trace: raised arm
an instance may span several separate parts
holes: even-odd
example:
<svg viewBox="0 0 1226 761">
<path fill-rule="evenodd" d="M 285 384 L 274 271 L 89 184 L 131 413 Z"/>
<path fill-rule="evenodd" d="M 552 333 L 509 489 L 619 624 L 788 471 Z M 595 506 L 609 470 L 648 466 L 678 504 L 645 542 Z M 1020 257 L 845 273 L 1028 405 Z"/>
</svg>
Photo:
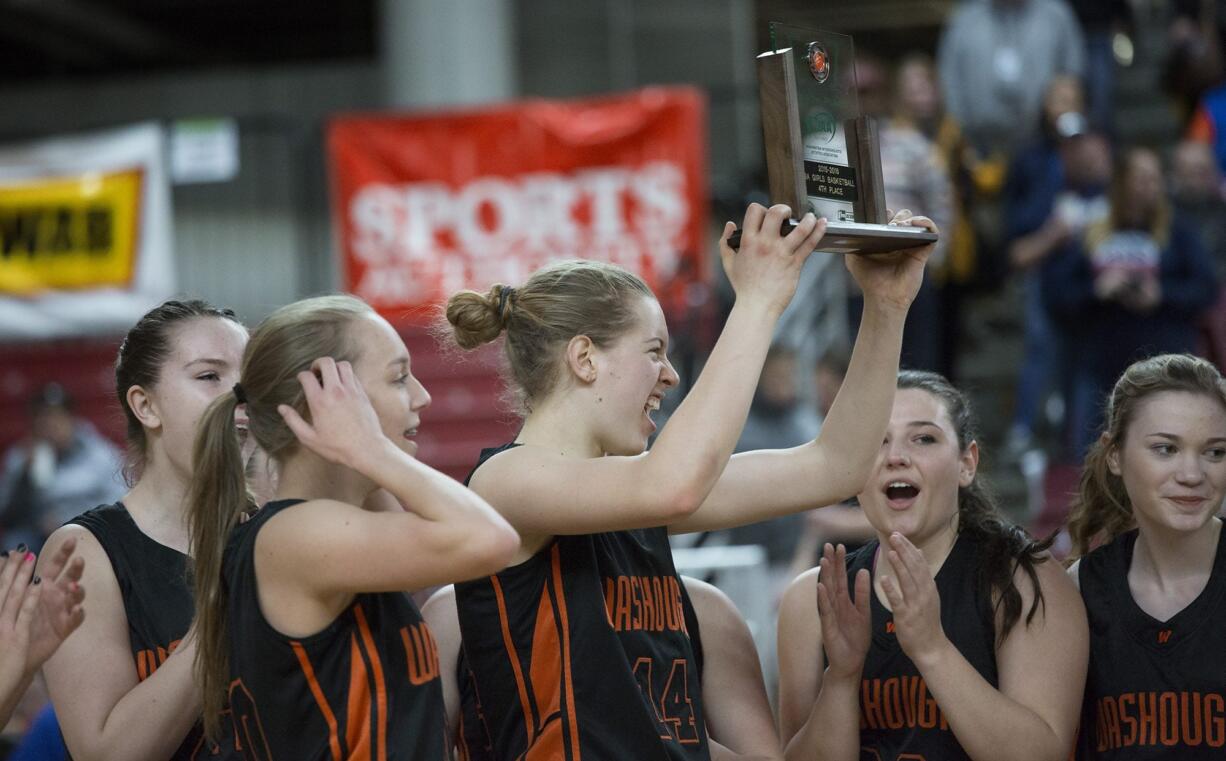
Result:
<svg viewBox="0 0 1226 761">
<path fill-rule="evenodd" d="M 844 550 L 826 545 L 820 567 L 820 578 L 830 580 L 819 583 L 819 569 L 813 569 L 798 577 L 789 587 L 781 604 L 778 638 L 780 681 L 780 732 L 788 761 L 856 761 L 860 752 L 860 725 L 859 691 L 863 665 L 870 639 L 869 572 L 859 571 L 853 585 L 855 596 L 851 597 L 847 579 Z M 832 662 L 825 662 L 828 651 Z"/>
<path fill-rule="evenodd" d="M 122 596 L 108 557 L 93 535 L 82 527 L 70 525 L 57 530 L 49 539 L 42 555 L 53 560 L 67 542 L 76 541 L 76 555 L 85 560 L 80 585 L 89 601 L 88 615 L 43 666 L 44 674 L 69 753 L 77 761 L 107 761 L 120 758 L 136 761 L 166 761 L 200 719 L 201 705 L 192 675 L 194 640 L 190 635 L 142 682 L 138 677 Z"/>
<path fill-rule="evenodd" d="M 765 688 L 756 646 L 746 623 L 730 599 L 713 585 L 692 578 L 682 577 L 697 617 L 704 653 L 702 673 L 700 679 L 712 761 L 775 761 L 781 758 L 778 736 Z"/>
<path fill-rule="evenodd" d="M 267 584 L 270 599 L 278 592 L 302 591 L 319 600 L 367 592 L 411 590 L 493 573 L 506 565 L 519 547 L 518 537 L 508 523 L 474 492 L 410 456 L 383 434 L 379 420 L 349 364 L 325 358 L 316 361 L 312 372 L 299 373 L 310 411 L 310 424 L 287 405 L 279 410 L 301 443 L 325 459 L 346 466 L 363 475 L 398 499 L 407 509 L 372 511 L 326 498 L 308 501 L 270 519 L 256 540 L 256 565 L 261 584 L 261 601 Z"/>
<path fill-rule="evenodd" d="M 864 310 L 847 375 L 816 440 L 792 449 L 744 452 L 733 456 L 713 490 L 696 512 L 670 524 L 670 532 L 679 533 L 730 528 L 839 502 L 861 491 L 870 474 L 889 418 L 897 379 L 903 329 L 907 311 L 922 282 L 924 265 L 935 244 L 880 256 L 846 256 L 846 264 L 866 296 Z M 896 224 L 921 226 L 936 232 L 936 226 L 925 217 L 912 217 L 906 209 L 894 217 Z"/>
<path fill-rule="evenodd" d="M 928 565 L 919 551 L 901 536 L 891 537 L 892 551 L 884 554 L 895 574 L 883 580 L 883 587 L 893 610 L 899 643 L 915 664 L 962 747 L 974 761 L 1062 761 L 1068 757 L 1076 736 L 1088 660 L 1088 626 L 1080 594 L 1061 567 L 1053 559 L 1035 566 L 1044 599 L 1030 624 L 1022 616 L 996 652 L 1000 688 L 990 685 L 944 635 L 940 625 L 940 604 Z M 1035 594 L 1026 573 L 1019 568 L 1015 573 L 1024 611 L 1029 610 Z"/>
<path fill-rule="evenodd" d="M 725 467 L 743 427 L 776 322 L 795 291 L 801 267 L 824 233 L 825 223 L 807 215 L 787 237 L 779 237 L 780 226 L 791 212 L 783 205 L 766 210 L 753 204 L 745 215 L 740 252 L 733 252 L 726 240 L 735 228 L 729 222 L 720 243 L 723 265 L 737 293 L 736 304 L 702 373 L 648 453 L 636 456 L 577 457 L 530 445 L 495 456 L 478 471 L 470 484 L 491 502 L 521 533 L 535 535 L 577 534 L 664 525 L 691 513 L 701 505 Z M 660 353 L 656 361 L 668 362 Z"/>
</svg>

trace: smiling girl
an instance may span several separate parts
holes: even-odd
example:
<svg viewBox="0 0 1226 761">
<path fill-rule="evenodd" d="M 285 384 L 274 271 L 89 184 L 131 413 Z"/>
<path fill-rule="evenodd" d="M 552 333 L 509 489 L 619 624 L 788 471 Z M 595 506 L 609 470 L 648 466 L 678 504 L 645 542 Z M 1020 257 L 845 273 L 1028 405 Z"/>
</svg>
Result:
<svg viewBox="0 0 1226 761">
<path fill-rule="evenodd" d="M 488 578 L 456 585 L 459 628 L 498 759 L 705 759 L 728 751 L 709 738 L 692 644 L 685 621 L 693 609 L 673 565 L 667 533 L 728 528 L 839 501 L 862 488 L 887 417 L 906 312 L 917 291 L 931 247 L 879 257 L 848 256 L 845 263 L 866 293 L 865 315 L 846 383 L 816 440 L 791 449 L 730 454 L 743 426 L 776 322 L 795 291 L 801 266 L 824 234 L 825 224 L 808 214 L 786 238 L 778 232 L 790 209 L 752 205 L 745 215 L 740 252 L 734 253 L 725 242 L 735 228 L 729 222 L 720 245 L 723 264 L 737 301 L 701 376 L 648 451 L 647 441 L 657 428 L 652 416 L 678 377 L 668 358 L 668 331 L 660 305 L 641 279 L 619 268 L 592 262 L 566 262 L 545 267 L 517 289 L 497 284 L 484 294 L 468 291 L 453 296 L 446 311 L 460 346 L 469 348 L 503 336 L 511 377 L 527 411 L 516 441 L 483 453 L 469 481 L 524 537 L 514 565 Z M 930 221 L 900 212 L 895 222 L 933 227 Z"/>
<path fill-rule="evenodd" d="M 70 755 L 77 761 L 100 761 L 119 758 L 173 760 L 242 758 L 225 737 L 214 748 L 206 747 L 200 731 L 201 702 L 190 670 L 197 640 L 189 631 L 196 610 L 186 576 L 189 548 L 186 499 L 193 472 L 191 448 L 198 424 L 209 403 L 234 385 L 248 334 L 232 312 L 197 300 L 169 300 L 143 316 L 123 339 L 115 366 L 116 393 L 127 423 L 129 492 L 116 504 L 101 506 L 75 518 L 50 536 L 44 556 L 51 558 L 58 549 L 74 541 L 86 567 L 80 583 L 88 598 L 88 613 L 78 632 L 64 643 L 43 669 Z M 233 414 L 225 423 L 234 428 Z"/>
<path fill-rule="evenodd" d="M 475 493 L 416 460 L 414 436 L 430 397 L 411 372 L 411 358 L 399 334 L 364 302 L 347 296 L 326 296 L 293 303 L 274 311 L 254 332 L 242 359 L 237 384 L 206 411 L 193 450 L 195 475 L 188 501 L 199 617 L 195 672 L 202 695 L 205 731 L 212 737 L 234 735 L 253 759 L 325 760 L 371 758 L 439 760 L 446 757 L 443 705 L 434 640 L 406 591 L 478 576 L 504 566 L 518 546 L 516 532 Z M 276 497 L 243 523 L 241 514 L 254 508 L 245 478 L 240 440 L 232 422 L 237 405 L 246 404 L 249 434 L 277 468 Z M 402 502 L 406 509 L 368 509 L 381 489 Z"/>
<path fill-rule="evenodd" d="M 1226 554 L 1221 549 L 1221 510 L 1226 493 L 1226 382 L 1210 362 L 1187 355 L 1163 355 L 1134 363 L 1117 382 L 1108 401 L 1106 428 L 1088 456 L 1069 524 L 1077 560 L 1068 571 L 1079 584 L 1090 621 L 1090 662 L 1077 758 L 1128 761 L 1174 758 L 1189 761 L 1222 758 L 1226 740 L 1226 660 L 1222 656 L 1222 633 L 1226 626 Z"/>
<path fill-rule="evenodd" d="M 827 545 L 820 566 L 796 578 L 783 597 L 779 628 L 781 733 L 788 760 L 854 761 L 861 758 L 943 761 L 1064 761 L 1073 745 L 1086 660 L 1087 636 L 1083 607 L 1065 573 L 1025 533 L 1004 521 L 977 477 L 979 450 L 968 400 L 943 377 L 929 372 L 905 371 L 898 376 L 898 391 L 873 472 L 858 500 L 878 537 L 851 555 Z"/>
</svg>

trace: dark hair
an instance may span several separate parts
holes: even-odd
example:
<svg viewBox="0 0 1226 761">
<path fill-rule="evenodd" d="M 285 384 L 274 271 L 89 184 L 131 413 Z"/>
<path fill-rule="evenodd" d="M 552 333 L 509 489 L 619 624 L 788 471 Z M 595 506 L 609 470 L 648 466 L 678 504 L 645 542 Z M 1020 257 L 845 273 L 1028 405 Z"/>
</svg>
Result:
<svg viewBox="0 0 1226 761">
<path fill-rule="evenodd" d="M 552 391 L 559 379 L 564 347 L 574 336 L 585 335 L 598 346 L 606 346 L 624 334 L 635 322 L 634 297 L 655 296 L 641 278 L 617 266 L 596 261 L 572 260 L 551 264 L 534 273 L 525 284 L 517 288 L 495 283 L 485 294 L 470 290 L 458 292 L 448 300 L 445 312 L 455 343 L 463 349 L 470 349 L 495 340 L 506 331 L 505 350 L 512 383 L 522 410 L 527 411 Z"/>
<path fill-rule="evenodd" d="M 171 332 L 186 322 L 198 318 L 219 318 L 239 322 L 233 310 L 217 307 L 201 299 L 167 300 L 146 313 L 128 332 L 119 348 L 115 366 L 116 394 L 126 422 L 127 455 L 123 473 L 128 486 L 132 486 L 139 479 L 147 458 L 147 439 L 144 429 L 127 402 L 127 392 L 133 385 L 151 389 L 161 377 L 161 370 L 171 351 L 172 343 Z"/>
<path fill-rule="evenodd" d="M 56 382 L 52 382 L 43 386 L 29 399 L 28 406 L 29 412 L 33 417 L 49 410 L 60 410 L 68 412 L 72 412 L 74 408 L 74 401 L 62 385 Z"/>
<path fill-rule="evenodd" d="M 1121 477 L 1113 474 L 1108 466 L 1109 455 L 1123 447 L 1129 427 L 1143 401 L 1158 392 L 1178 391 L 1204 395 L 1213 398 L 1226 409 L 1226 381 L 1216 368 L 1206 360 L 1187 354 L 1165 354 L 1138 361 L 1129 366 L 1116 383 L 1107 401 L 1103 433 L 1087 454 L 1077 494 L 1071 506 L 1068 529 L 1073 546 L 1069 561 L 1085 556 L 1097 543 L 1107 542 L 1136 526 L 1130 500 Z"/>
<path fill-rule="evenodd" d="M 222 562 L 226 541 L 242 513 L 254 507 L 246 482 L 239 435 L 234 420 L 238 392 L 221 394 L 207 409 L 198 427 L 193 450 L 194 475 L 187 503 L 197 621 L 197 649 L 193 670 L 202 693 L 204 730 L 210 738 L 217 738 L 229 683 L 227 623 L 228 593 L 221 582 Z M 249 434 L 270 459 L 281 462 L 298 448 L 297 439 L 277 410 L 279 405 L 289 405 L 309 420 L 305 394 L 296 374 L 309 369 L 317 358 L 327 356 L 339 361 L 357 361 L 357 352 L 348 330 L 352 322 L 374 314 L 367 304 L 350 296 L 324 296 L 291 303 L 273 312 L 253 331 L 243 356 L 239 384 L 245 397 Z"/>
<path fill-rule="evenodd" d="M 1000 627 L 997 636 L 997 645 L 1003 642 L 1022 615 L 1022 598 L 1015 580 L 1015 570 L 1020 567 L 1027 575 L 1034 591 L 1034 598 L 1025 617 L 1025 624 L 1030 624 L 1040 607 L 1046 605 L 1035 567 L 1047 559 L 1046 553 L 1055 537 L 1038 541 L 1029 536 L 1024 529 L 1009 522 L 1001 514 L 993 497 L 981 478 L 977 477 L 971 484 L 958 490 L 959 533 L 973 540 L 979 549 L 981 560 L 980 579 L 987 584 L 994 599 L 993 610 L 999 615 Z M 918 389 L 933 395 L 944 404 L 954 428 L 959 449 L 964 452 L 977 437 L 977 425 L 968 398 L 940 374 L 925 371 L 903 370 L 898 377 L 898 389 Z"/>
</svg>

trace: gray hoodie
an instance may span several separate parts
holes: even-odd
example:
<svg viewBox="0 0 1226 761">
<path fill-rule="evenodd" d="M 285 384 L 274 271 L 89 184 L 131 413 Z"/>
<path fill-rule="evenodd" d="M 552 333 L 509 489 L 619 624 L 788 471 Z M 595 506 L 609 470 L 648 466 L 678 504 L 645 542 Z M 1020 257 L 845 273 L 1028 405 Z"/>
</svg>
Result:
<svg viewBox="0 0 1226 761">
<path fill-rule="evenodd" d="M 973 145 L 984 151 L 996 149 L 1010 151 L 1032 137 L 1037 129 L 1044 91 L 1056 74 L 1082 75 L 1085 67 L 1084 41 L 1077 20 L 1064 0 L 965 0 L 952 15 L 943 34 L 938 53 L 942 91 L 948 111 L 956 118 Z"/>
</svg>

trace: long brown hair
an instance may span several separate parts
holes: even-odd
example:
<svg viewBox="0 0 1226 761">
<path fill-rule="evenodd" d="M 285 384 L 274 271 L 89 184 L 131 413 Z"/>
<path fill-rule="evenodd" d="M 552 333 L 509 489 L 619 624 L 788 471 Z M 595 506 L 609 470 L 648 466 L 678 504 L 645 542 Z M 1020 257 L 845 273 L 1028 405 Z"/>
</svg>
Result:
<svg viewBox="0 0 1226 761">
<path fill-rule="evenodd" d="M 1216 368 L 1206 360 L 1187 354 L 1165 354 L 1138 361 L 1128 367 L 1116 383 L 1107 401 L 1104 430 L 1087 455 L 1080 479 L 1079 489 L 1070 509 L 1068 529 L 1073 545 L 1070 561 L 1082 557 L 1098 544 L 1108 542 L 1136 526 L 1131 503 L 1122 479 L 1110 471 L 1108 461 L 1111 454 L 1122 449 L 1130 426 L 1143 400 L 1159 392 L 1179 391 L 1205 395 L 1216 400 L 1226 409 L 1226 381 Z"/>
<path fill-rule="evenodd" d="M 238 399 L 235 393 L 226 393 L 213 402 L 203 416 L 196 436 L 193 453 L 194 471 L 188 502 L 194 591 L 197 611 L 195 675 L 202 691 L 204 729 L 210 739 L 219 736 L 221 714 L 228 698 L 229 670 L 227 629 L 228 593 L 221 578 L 224 547 L 241 514 L 255 506 L 246 484 L 238 434 L 234 421 Z M 357 359 L 347 330 L 351 322 L 374 313 L 363 301 L 347 296 L 324 296 L 292 303 L 274 312 L 254 330 L 244 353 L 239 382 L 245 395 L 249 433 L 272 461 L 282 461 L 297 449 L 297 439 L 278 413 L 277 405 L 288 404 L 309 420 L 309 413 L 297 374 L 310 368 L 316 358 L 328 356 L 340 361 Z"/>
<path fill-rule="evenodd" d="M 997 634 L 997 644 L 1002 643 L 1022 616 L 1022 598 L 1015 580 L 1015 570 L 1020 567 L 1026 574 L 1034 591 L 1034 597 L 1024 619 L 1028 626 L 1044 602 L 1043 592 L 1037 576 L 1036 565 L 1045 562 L 1052 538 L 1040 542 L 1028 535 L 1024 529 L 1009 522 L 1002 516 L 991 493 L 982 478 L 977 476 L 969 485 L 958 489 L 959 533 L 973 540 L 981 555 L 981 578 L 995 601 L 994 610 L 999 617 L 1000 628 Z M 941 375 L 928 371 L 902 370 L 898 378 L 898 389 L 919 389 L 931 394 L 943 403 L 954 427 L 959 451 L 964 452 L 977 437 L 977 425 L 968 397 Z"/>
<path fill-rule="evenodd" d="M 607 346 L 627 331 L 636 321 L 635 298 L 655 297 L 641 278 L 614 265 L 592 261 L 575 260 L 558 262 L 540 269 L 518 288 L 496 283 L 484 294 L 469 290 L 456 293 L 447 302 L 445 313 L 454 342 L 466 350 L 495 340 L 506 331 L 505 348 L 511 384 L 522 412 L 529 411 L 552 391 L 561 377 L 562 359 L 565 346 L 574 336 L 585 335 L 598 346 Z"/>
</svg>

